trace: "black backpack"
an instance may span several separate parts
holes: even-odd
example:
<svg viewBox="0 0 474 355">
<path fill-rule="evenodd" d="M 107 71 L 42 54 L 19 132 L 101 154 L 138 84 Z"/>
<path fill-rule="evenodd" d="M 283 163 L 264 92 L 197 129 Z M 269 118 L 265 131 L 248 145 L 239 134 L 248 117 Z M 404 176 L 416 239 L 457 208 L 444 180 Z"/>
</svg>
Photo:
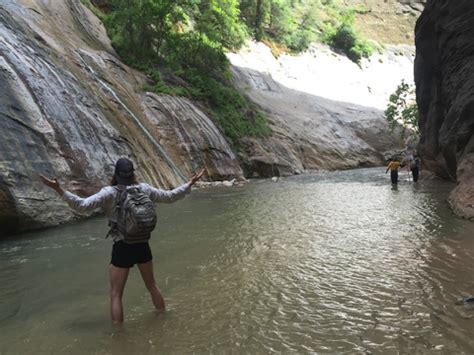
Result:
<svg viewBox="0 0 474 355">
<path fill-rule="evenodd" d="M 157 217 L 154 204 L 146 194 L 137 186 L 132 186 L 126 187 L 120 186 L 113 186 L 118 192 L 117 197 L 115 229 L 123 236 L 125 242 L 130 244 L 146 242 L 150 239 L 151 233 L 154 229 L 157 221 Z"/>
</svg>

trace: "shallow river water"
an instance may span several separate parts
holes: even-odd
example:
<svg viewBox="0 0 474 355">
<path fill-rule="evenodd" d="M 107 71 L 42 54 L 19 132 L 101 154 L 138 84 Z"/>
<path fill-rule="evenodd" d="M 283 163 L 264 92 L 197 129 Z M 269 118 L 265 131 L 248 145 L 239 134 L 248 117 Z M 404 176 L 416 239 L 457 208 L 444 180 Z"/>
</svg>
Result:
<svg viewBox="0 0 474 355">
<path fill-rule="evenodd" d="M 107 230 L 105 218 L 96 218 L 77 224 L 26 234 L 0 242 L 0 354 L 59 353 L 77 354 L 234 353 L 434 353 L 474 353 L 474 305 L 454 305 L 459 298 L 474 293 L 474 223 L 455 218 L 446 204 L 446 195 L 452 185 L 440 182 L 411 183 L 404 180 L 393 190 L 382 168 L 299 176 L 278 181 L 255 181 L 243 187 L 196 190 L 183 201 L 170 205 L 158 205 L 159 224 L 151 240 L 157 279 L 167 302 L 168 312 L 156 315 L 136 268 L 132 269 L 125 291 L 125 327 L 121 330 L 112 329 L 109 322 L 108 279 L 107 269 L 112 242 L 103 239 Z"/>
</svg>

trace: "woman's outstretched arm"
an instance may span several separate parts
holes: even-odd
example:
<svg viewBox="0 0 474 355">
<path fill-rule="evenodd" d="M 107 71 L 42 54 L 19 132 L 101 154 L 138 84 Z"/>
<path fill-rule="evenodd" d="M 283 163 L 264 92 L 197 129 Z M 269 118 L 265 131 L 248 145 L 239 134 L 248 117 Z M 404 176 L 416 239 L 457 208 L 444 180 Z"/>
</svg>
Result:
<svg viewBox="0 0 474 355">
<path fill-rule="evenodd" d="M 113 187 L 108 187 L 102 188 L 99 192 L 93 195 L 86 198 L 82 198 L 68 191 L 65 191 L 60 185 L 57 179 L 49 179 L 42 175 L 39 175 L 43 183 L 57 192 L 68 204 L 72 208 L 80 212 L 84 212 L 91 211 L 97 208 L 102 207 L 111 200 L 114 196 Z"/>
<path fill-rule="evenodd" d="M 40 174 L 39 176 L 41 180 L 43 183 L 44 184 L 49 187 L 56 191 L 60 196 L 63 196 L 65 192 L 65 191 L 60 185 L 57 179 L 56 178 L 52 179 L 50 179 Z"/>
<path fill-rule="evenodd" d="M 167 203 L 171 203 L 183 198 L 186 194 L 190 192 L 190 188 L 201 178 L 205 171 L 206 170 L 202 169 L 197 173 L 186 183 L 172 190 L 165 190 L 156 188 L 151 186 L 147 184 L 143 184 L 146 189 L 148 189 L 149 193 L 150 199 L 155 202 Z"/>
</svg>

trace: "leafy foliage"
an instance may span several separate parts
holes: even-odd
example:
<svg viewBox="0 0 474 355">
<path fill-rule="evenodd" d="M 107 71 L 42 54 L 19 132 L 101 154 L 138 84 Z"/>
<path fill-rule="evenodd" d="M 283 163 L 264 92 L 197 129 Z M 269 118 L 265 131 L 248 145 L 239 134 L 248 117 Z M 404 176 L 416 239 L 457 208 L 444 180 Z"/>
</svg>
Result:
<svg viewBox="0 0 474 355">
<path fill-rule="evenodd" d="M 229 63 L 224 51 L 239 49 L 249 36 L 269 43 L 280 52 L 286 49 L 297 52 L 307 49 L 318 37 L 333 47 L 345 53 L 356 62 L 371 53 L 371 46 L 360 38 L 353 26 L 356 9 L 341 7 L 338 0 L 172 0 L 102 0 L 104 13 L 92 6 L 90 0 L 81 0 L 103 20 L 114 47 L 126 63 L 146 73 L 151 80 L 145 89 L 155 92 L 188 96 L 206 103 L 214 120 L 218 123 L 235 146 L 239 145 L 240 139 L 247 136 L 264 136 L 271 132 L 264 115 L 230 84 Z M 162 78 L 162 71 L 170 71 L 180 79 L 172 83 Z M 326 19 L 320 19 L 326 13 Z"/>
<path fill-rule="evenodd" d="M 186 80 L 191 83 L 194 89 L 192 93 L 193 98 L 206 102 L 212 109 L 211 115 L 219 124 L 223 129 L 226 135 L 235 146 L 239 146 L 239 142 L 242 137 L 252 137 L 268 135 L 271 131 L 264 115 L 251 104 L 248 101 L 242 94 L 232 87 L 224 84 L 208 76 L 203 76 L 197 71 L 193 69 L 186 72 Z"/>
<path fill-rule="evenodd" d="M 189 0 L 165 1 L 141 0 L 109 0 L 110 13 L 104 19 L 105 24 L 113 45 L 122 57 L 129 60 L 133 59 L 138 60 L 148 59 L 151 57 L 158 58 L 163 57 L 162 53 L 170 44 L 170 40 L 181 26 L 187 19 L 186 8 L 192 5 Z"/>
<path fill-rule="evenodd" d="M 308 48 L 310 44 L 316 40 L 318 11 L 319 11 L 318 1 L 271 0 L 267 1 L 259 0 L 240 0 L 241 19 L 246 23 L 250 33 L 256 40 L 265 40 L 274 41 L 282 44 L 291 50 L 297 52 L 302 51 Z"/>
<path fill-rule="evenodd" d="M 360 62 L 361 58 L 370 56 L 374 49 L 374 45 L 361 37 L 354 27 L 355 14 L 367 12 L 363 7 L 351 7 L 343 6 L 339 0 L 317 0 L 313 1 L 293 0 L 242 0 L 240 3 L 241 17 L 249 29 L 249 33 L 258 41 L 275 42 L 282 44 L 291 51 L 298 52 L 307 49 L 311 43 L 319 39 L 328 44 L 334 49 L 343 53 L 356 63 Z"/>
<path fill-rule="evenodd" d="M 240 20 L 239 4 L 237 0 L 109 0 L 110 12 L 103 18 L 113 45 L 124 60 L 130 65 L 146 73 L 152 82 L 146 85 L 145 89 L 153 92 L 187 96 L 205 102 L 210 109 L 210 115 L 221 127 L 234 146 L 238 147 L 240 139 L 247 136 L 261 136 L 269 134 L 270 130 L 266 119 L 261 112 L 240 94 L 229 82 L 229 63 L 224 50 L 240 48 L 247 36 L 245 26 Z M 164 81 L 161 74 L 161 70 L 171 70 L 180 80 L 180 84 L 172 86 Z"/>
<path fill-rule="evenodd" d="M 334 0 L 327 2 L 326 12 L 329 19 L 322 25 L 322 40 L 336 50 L 338 50 L 347 55 L 348 58 L 357 63 L 359 63 L 362 58 L 371 56 L 375 47 L 375 46 L 360 36 L 354 26 L 355 15 L 358 11 L 363 13 L 364 9 L 351 7 L 347 8 L 342 8 Z"/>
<path fill-rule="evenodd" d="M 238 49 L 245 41 L 248 36 L 245 25 L 240 20 L 240 15 L 239 4 L 237 0 L 209 0 L 207 1 L 201 1 L 198 7 L 198 11 L 194 12 L 195 30 L 206 36 L 210 42 L 218 44 L 224 48 L 229 49 Z"/>
<path fill-rule="evenodd" d="M 409 129 L 419 136 L 419 113 L 417 105 L 414 99 L 415 96 L 414 87 L 406 83 L 402 80 L 401 84 L 397 88 L 395 92 L 389 97 L 389 103 L 385 112 L 385 116 L 392 130 L 398 125 L 401 124 L 403 128 L 401 133 L 404 138 L 406 129 Z"/>
</svg>

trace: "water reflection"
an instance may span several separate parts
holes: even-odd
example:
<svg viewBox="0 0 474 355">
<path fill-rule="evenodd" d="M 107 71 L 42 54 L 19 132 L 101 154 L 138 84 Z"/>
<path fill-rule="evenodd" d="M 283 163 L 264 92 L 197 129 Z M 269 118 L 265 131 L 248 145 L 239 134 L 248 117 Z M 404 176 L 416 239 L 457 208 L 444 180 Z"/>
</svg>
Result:
<svg viewBox="0 0 474 355">
<path fill-rule="evenodd" d="M 159 282 L 169 306 L 169 313 L 156 316 L 137 272 L 132 272 L 125 294 L 126 328 L 118 333 L 108 327 L 107 272 L 111 244 L 103 239 L 107 224 L 101 219 L 33 234 L 0 244 L 1 317 L 0 350 L 15 353 L 67 351 L 71 353 L 93 353 L 220 352 L 301 352 L 360 353 L 473 352 L 474 346 L 471 336 L 474 307 L 453 305 L 459 297 L 474 292 L 472 256 L 474 249 L 474 224 L 454 218 L 444 201 L 450 185 L 426 182 L 417 185 L 402 181 L 394 191 L 383 171 L 374 168 L 354 171 L 308 175 L 285 179 L 278 182 L 257 181 L 243 188 L 220 189 L 195 192 L 187 199 L 176 204 L 159 208 L 159 225 L 152 242 Z"/>
</svg>

